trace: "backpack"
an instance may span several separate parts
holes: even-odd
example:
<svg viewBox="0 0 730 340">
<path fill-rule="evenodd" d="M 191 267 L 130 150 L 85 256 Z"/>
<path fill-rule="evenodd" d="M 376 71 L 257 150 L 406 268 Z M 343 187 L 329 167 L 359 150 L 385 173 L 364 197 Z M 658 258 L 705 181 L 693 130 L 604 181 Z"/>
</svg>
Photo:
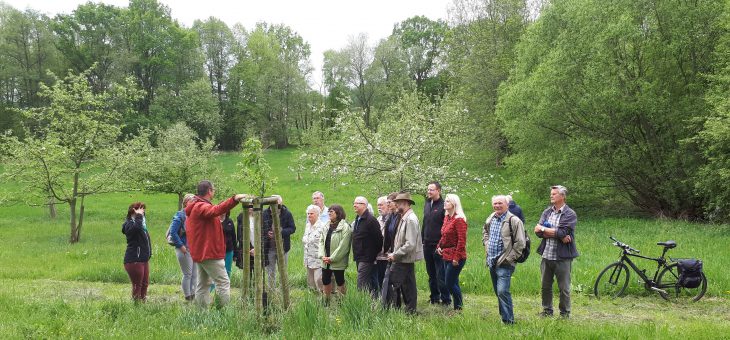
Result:
<svg viewBox="0 0 730 340">
<path fill-rule="evenodd" d="M 682 287 L 687 288 L 695 288 L 699 287 L 702 282 L 702 269 L 703 265 L 701 260 L 695 259 L 687 259 L 685 260 L 680 260 L 677 265 L 679 276 L 678 280 L 678 284 Z"/>
<path fill-rule="evenodd" d="M 523 226 L 523 230 L 525 238 L 525 246 L 520 256 L 514 261 L 517 263 L 523 263 L 526 261 L 529 256 L 530 252 L 531 242 L 529 236 L 527 232 Z M 511 222 L 513 217 L 517 217 L 515 216 L 511 216 L 508 223 L 509 223 L 510 229 L 511 230 L 512 230 L 512 226 Z M 514 242 L 514 232 L 513 230 L 512 234 L 513 244 Z"/>
<path fill-rule="evenodd" d="M 178 230 L 178 237 L 183 237 L 185 234 L 185 224 L 186 216 L 184 213 L 183 216 L 181 220 L 181 226 Z M 172 224 L 168 228 L 166 232 L 166 239 L 167 243 L 171 246 L 175 246 L 175 243 L 173 239 L 171 234 L 171 230 Z M 178 216 L 176 212 L 175 218 L 179 217 Z"/>
</svg>

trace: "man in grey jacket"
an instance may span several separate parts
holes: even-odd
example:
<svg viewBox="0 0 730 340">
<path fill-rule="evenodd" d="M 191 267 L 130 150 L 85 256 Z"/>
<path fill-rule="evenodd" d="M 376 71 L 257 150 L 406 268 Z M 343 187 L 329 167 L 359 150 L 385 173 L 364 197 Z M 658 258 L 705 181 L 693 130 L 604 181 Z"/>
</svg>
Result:
<svg viewBox="0 0 730 340">
<path fill-rule="evenodd" d="M 390 274 L 390 282 L 395 296 L 389 299 L 396 301 L 396 307 L 400 308 L 401 297 L 406 306 L 405 309 L 407 313 L 415 313 L 417 304 L 417 291 L 414 267 L 414 263 L 423 259 L 423 248 L 419 226 L 419 221 L 411 207 L 415 203 L 411 198 L 410 193 L 400 193 L 395 199 L 401 219 L 394 238 L 392 251 L 388 255 L 388 259 L 391 263 Z"/>
<path fill-rule="evenodd" d="M 504 324 L 514 324 L 513 305 L 510 290 L 511 278 L 516 267 L 516 261 L 521 255 L 526 245 L 524 226 L 520 219 L 508 211 L 509 199 L 503 195 L 492 196 L 492 206 L 494 211 L 487 219 L 483 228 L 483 241 L 486 251 L 486 262 L 489 269 L 494 291 L 498 299 L 499 311 Z"/>
</svg>

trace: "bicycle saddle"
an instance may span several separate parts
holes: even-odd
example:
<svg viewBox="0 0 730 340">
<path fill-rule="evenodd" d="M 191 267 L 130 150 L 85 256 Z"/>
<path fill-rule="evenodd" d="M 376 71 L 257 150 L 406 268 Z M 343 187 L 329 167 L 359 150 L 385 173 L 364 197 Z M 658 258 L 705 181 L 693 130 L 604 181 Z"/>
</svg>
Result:
<svg viewBox="0 0 730 340">
<path fill-rule="evenodd" d="M 671 249 L 676 247 L 676 242 L 672 240 L 668 240 L 670 241 L 662 242 L 657 243 L 657 245 L 663 246 L 667 248 Z"/>
</svg>

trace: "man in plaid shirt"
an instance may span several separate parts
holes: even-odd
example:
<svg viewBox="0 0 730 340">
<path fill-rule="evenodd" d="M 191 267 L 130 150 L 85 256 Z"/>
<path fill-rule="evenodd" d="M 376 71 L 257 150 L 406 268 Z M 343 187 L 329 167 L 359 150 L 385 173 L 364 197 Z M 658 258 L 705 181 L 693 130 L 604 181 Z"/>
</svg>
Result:
<svg viewBox="0 0 730 340">
<path fill-rule="evenodd" d="M 483 227 L 483 243 L 486 249 L 486 259 L 492 281 L 494 292 L 498 299 L 499 312 L 504 324 L 514 324 L 513 302 L 510 291 L 511 279 L 516 268 L 517 260 L 521 255 L 525 248 L 526 243 L 524 226 L 521 220 L 508 211 L 509 199 L 503 195 L 492 196 L 492 205 L 494 212 L 487 219 Z"/>
<path fill-rule="evenodd" d="M 551 186 L 550 198 L 551 204 L 542 214 L 538 224 L 533 228 L 536 235 L 542 239 L 537 251 L 542 256 L 541 267 L 541 290 L 543 311 L 539 315 L 546 316 L 553 316 L 552 300 L 553 296 L 552 281 L 557 281 L 560 293 L 559 302 L 560 315 L 565 318 L 569 317 L 571 311 L 570 296 L 570 284 L 572 264 L 572 260 L 579 255 L 575 243 L 575 228 L 577 221 L 577 217 L 574 211 L 565 203 L 567 190 L 563 185 Z"/>
</svg>

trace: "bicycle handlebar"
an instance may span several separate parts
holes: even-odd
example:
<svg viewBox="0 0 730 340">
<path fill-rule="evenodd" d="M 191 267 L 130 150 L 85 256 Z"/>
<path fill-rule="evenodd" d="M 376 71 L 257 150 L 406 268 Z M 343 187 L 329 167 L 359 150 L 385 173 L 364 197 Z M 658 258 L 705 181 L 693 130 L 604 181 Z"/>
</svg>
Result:
<svg viewBox="0 0 730 340">
<path fill-rule="evenodd" d="M 612 236 L 609 236 L 610 239 L 614 241 L 614 245 L 623 249 L 629 252 L 640 253 L 640 251 L 626 244 L 621 242 Z"/>
</svg>

